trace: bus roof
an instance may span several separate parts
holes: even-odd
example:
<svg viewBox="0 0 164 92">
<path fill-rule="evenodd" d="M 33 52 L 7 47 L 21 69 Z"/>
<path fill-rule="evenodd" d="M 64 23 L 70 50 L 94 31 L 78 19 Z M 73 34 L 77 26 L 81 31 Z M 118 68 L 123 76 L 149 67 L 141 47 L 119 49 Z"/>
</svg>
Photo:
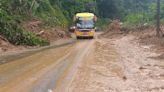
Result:
<svg viewBox="0 0 164 92">
<path fill-rule="evenodd" d="M 78 13 L 77 12 L 76 17 L 93 17 L 96 16 L 92 13 Z"/>
</svg>

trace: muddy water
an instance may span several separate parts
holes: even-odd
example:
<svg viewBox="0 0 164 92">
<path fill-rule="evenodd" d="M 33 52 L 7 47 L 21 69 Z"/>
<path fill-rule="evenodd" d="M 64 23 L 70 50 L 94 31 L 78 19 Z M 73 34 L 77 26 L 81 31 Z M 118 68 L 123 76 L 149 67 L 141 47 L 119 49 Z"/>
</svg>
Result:
<svg viewBox="0 0 164 92">
<path fill-rule="evenodd" d="M 76 69 L 79 64 L 84 58 L 88 52 L 94 41 L 89 41 L 85 40 L 87 41 L 80 41 L 74 44 L 69 45 L 60 47 L 58 48 L 53 48 L 38 52 L 26 57 L 21 58 L 8 63 L 2 64 L 0 66 L 0 92 L 45 92 L 53 90 L 55 90 L 55 92 L 62 92 L 63 89 L 64 91 L 65 86 L 69 85 L 69 83 L 74 75 Z"/>
<path fill-rule="evenodd" d="M 95 43 L 95 47 L 91 50 L 92 52 L 86 60 L 80 67 L 78 72 L 69 89 L 69 90 L 65 92 L 164 92 L 164 64 L 162 60 L 156 60 L 149 58 L 152 57 L 158 56 L 158 53 L 155 53 L 148 48 L 142 48 L 138 43 L 133 40 L 135 38 L 132 36 L 123 36 L 121 37 L 108 39 L 106 38 L 97 39 Z"/>
</svg>

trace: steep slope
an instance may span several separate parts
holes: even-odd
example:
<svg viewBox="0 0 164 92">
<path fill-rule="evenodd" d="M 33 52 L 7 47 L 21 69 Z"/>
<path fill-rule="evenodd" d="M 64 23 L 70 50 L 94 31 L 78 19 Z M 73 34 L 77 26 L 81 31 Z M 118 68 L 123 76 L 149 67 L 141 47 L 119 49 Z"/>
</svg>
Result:
<svg viewBox="0 0 164 92">
<path fill-rule="evenodd" d="M 49 43 L 49 39 L 45 39 L 44 37 L 39 35 L 39 36 L 35 34 L 36 33 L 30 30 L 33 28 L 37 29 L 35 30 L 33 30 L 38 32 L 41 30 L 46 30 L 52 27 L 54 27 L 58 26 L 61 28 L 66 28 L 67 22 L 68 24 L 67 20 L 64 15 L 60 9 L 57 5 L 53 5 L 53 7 L 50 3 L 49 0 L 15 0 L 9 1 L 11 0 L 6 0 L 4 1 L 0 1 L 1 2 L 0 7 L 1 5 L 0 12 L 0 35 L 5 38 L 11 43 L 17 45 L 29 45 L 33 46 L 38 45 L 42 46 L 43 45 L 48 45 Z M 39 23 L 33 25 L 29 24 L 31 23 L 38 22 L 39 20 Z M 26 25 L 32 25 L 28 27 L 33 27 L 31 28 L 26 28 Z M 65 32 L 66 36 L 68 35 L 67 32 Z M 38 26 L 38 30 L 37 28 Z"/>
</svg>

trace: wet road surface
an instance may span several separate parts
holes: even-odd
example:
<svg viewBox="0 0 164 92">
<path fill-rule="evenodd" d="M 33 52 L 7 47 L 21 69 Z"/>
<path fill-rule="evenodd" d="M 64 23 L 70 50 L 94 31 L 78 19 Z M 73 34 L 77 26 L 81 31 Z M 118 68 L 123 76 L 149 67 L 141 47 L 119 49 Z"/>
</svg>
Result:
<svg viewBox="0 0 164 92">
<path fill-rule="evenodd" d="M 153 59 L 149 57 L 157 57 L 159 53 L 155 53 L 148 45 L 142 45 L 137 42 L 134 36 L 130 35 L 125 36 L 123 35 L 117 35 L 117 37 L 113 37 L 107 38 L 103 37 L 101 38 L 97 38 L 93 40 L 80 40 L 74 43 L 65 45 L 66 46 L 60 46 L 56 48 L 51 48 L 36 52 L 21 58 L 14 59 L 10 62 L 2 64 L 0 64 L 0 92 L 164 92 L 164 66 L 163 59 Z"/>
<path fill-rule="evenodd" d="M 52 92 L 50 91 L 57 92 L 64 92 L 74 76 L 77 71 L 77 69 L 80 64 L 85 58 L 89 52 L 94 42 L 94 40 L 85 40 L 83 41 L 79 41 L 75 43 L 60 47 L 56 48 L 52 48 L 29 55 L 26 57 L 14 60 L 8 63 L 2 64 L 0 66 L 0 92 Z"/>
</svg>

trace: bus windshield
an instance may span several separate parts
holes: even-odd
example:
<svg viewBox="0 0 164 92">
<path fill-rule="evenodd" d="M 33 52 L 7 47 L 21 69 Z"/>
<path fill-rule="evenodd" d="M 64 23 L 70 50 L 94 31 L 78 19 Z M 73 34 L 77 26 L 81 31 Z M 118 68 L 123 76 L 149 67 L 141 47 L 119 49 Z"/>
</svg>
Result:
<svg viewBox="0 0 164 92">
<path fill-rule="evenodd" d="M 79 20 L 76 24 L 77 28 L 82 29 L 93 29 L 94 28 L 94 24 L 93 20 Z"/>
</svg>

